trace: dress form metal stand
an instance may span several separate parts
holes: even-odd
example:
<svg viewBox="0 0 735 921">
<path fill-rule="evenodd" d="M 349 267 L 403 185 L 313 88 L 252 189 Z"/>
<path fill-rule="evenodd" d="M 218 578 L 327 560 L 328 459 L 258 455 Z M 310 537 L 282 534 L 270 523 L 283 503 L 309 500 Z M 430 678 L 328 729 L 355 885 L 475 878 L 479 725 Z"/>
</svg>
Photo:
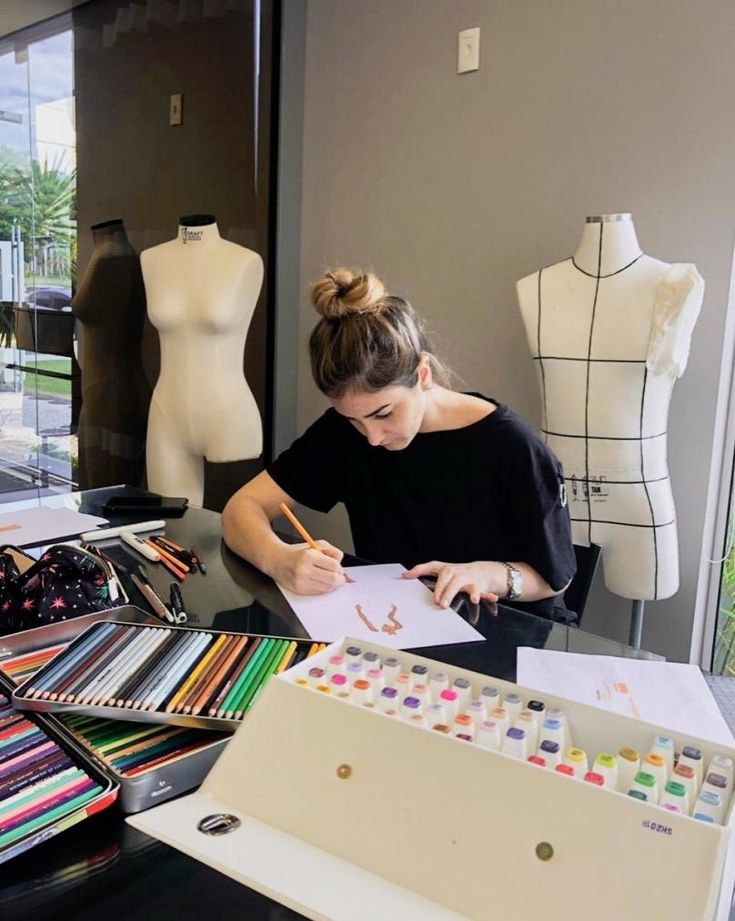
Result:
<svg viewBox="0 0 735 921">
<path fill-rule="evenodd" d="M 645 601 L 641 600 L 633 600 L 631 607 L 631 617 L 629 639 L 629 645 L 637 650 L 640 649 L 642 634 L 644 610 Z"/>
</svg>

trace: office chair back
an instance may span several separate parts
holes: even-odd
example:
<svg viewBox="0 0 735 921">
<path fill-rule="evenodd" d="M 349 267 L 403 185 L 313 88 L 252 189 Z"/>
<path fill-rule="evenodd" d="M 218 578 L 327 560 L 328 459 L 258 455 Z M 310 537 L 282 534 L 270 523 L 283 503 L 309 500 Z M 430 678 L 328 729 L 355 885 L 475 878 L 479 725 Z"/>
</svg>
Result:
<svg viewBox="0 0 735 921">
<path fill-rule="evenodd" d="M 570 619 L 578 626 L 580 625 L 590 590 L 599 562 L 602 546 L 593 543 L 588 546 L 574 545 L 577 568 L 576 573 L 564 594 L 564 602 L 568 610 L 576 615 L 576 619 Z"/>
</svg>

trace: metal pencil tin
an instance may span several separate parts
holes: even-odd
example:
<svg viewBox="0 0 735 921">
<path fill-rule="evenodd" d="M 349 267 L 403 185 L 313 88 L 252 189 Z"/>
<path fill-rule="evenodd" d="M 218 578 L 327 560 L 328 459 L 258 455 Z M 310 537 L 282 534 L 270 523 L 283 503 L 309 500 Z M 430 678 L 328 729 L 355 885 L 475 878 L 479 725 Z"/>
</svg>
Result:
<svg viewBox="0 0 735 921">
<path fill-rule="evenodd" d="M 230 737 L 222 738 L 216 733 L 201 732 L 202 739 L 211 734 L 212 742 L 133 777 L 124 775 L 105 762 L 84 738 L 51 713 L 33 717 L 40 725 L 52 727 L 54 733 L 71 741 L 78 751 L 82 751 L 85 764 L 92 763 L 119 787 L 118 803 L 122 811 L 127 814 L 139 812 L 198 787 L 225 747 Z M 161 624 L 158 619 L 131 605 L 54 623 L 0 638 L 0 673 L 2 669 L 3 660 L 59 644 L 71 642 L 88 628 L 101 621 L 123 622 L 148 626 Z M 0 680 L 5 685 L 9 698 L 15 686 L 12 680 L 3 674 Z M 116 721 L 120 723 L 120 713 L 115 713 Z"/>
<path fill-rule="evenodd" d="M 52 740 L 70 756 L 77 766 L 81 768 L 101 787 L 101 791 L 92 799 L 80 807 L 57 818 L 45 822 L 38 827 L 31 830 L 15 841 L 0 847 L 0 864 L 53 837 L 57 834 L 113 804 L 118 795 L 119 785 L 107 772 L 101 769 L 96 761 L 67 733 L 59 730 L 56 722 L 30 713 L 26 718 L 37 725 L 48 738 Z M 0 692 L 10 700 L 14 686 L 4 676 L 0 676 Z"/>
<path fill-rule="evenodd" d="M 19 709 L 45 713 L 75 713 L 115 720 L 151 723 L 224 731 L 232 733 L 241 725 L 242 720 L 176 713 L 168 713 L 158 710 L 136 710 L 131 707 L 100 706 L 60 701 L 43 700 L 31 697 L 27 693 L 34 683 L 43 678 L 44 673 L 68 654 L 72 654 L 76 644 L 83 642 L 88 633 L 99 625 L 94 624 L 81 634 L 62 652 L 36 674 L 17 688 L 13 694 L 13 702 Z M 234 631 L 201 630 L 197 628 L 169 626 L 156 621 L 156 628 L 185 633 L 191 633 L 193 629 L 197 632 L 208 633 L 218 637 L 224 634 L 259 638 L 293 640 L 300 646 L 310 647 L 314 641 L 287 637 L 274 637 L 257 634 L 240 634 Z"/>
</svg>

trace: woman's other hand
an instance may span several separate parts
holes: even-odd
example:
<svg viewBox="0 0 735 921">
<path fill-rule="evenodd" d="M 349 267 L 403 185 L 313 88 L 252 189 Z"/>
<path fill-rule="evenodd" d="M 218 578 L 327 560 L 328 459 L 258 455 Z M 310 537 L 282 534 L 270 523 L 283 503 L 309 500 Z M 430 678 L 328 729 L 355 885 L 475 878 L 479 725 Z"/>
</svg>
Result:
<svg viewBox="0 0 735 921">
<path fill-rule="evenodd" d="M 436 576 L 436 582 L 433 592 L 435 604 L 443 608 L 449 607 L 459 592 L 464 592 L 475 605 L 482 600 L 494 603 L 507 593 L 507 570 L 501 563 L 486 561 L 466 563 L 446 563 L 437 560 L 417 565 L 403 573 L 403 578 L 418 578 L 424 576 Z"/>
</svg>

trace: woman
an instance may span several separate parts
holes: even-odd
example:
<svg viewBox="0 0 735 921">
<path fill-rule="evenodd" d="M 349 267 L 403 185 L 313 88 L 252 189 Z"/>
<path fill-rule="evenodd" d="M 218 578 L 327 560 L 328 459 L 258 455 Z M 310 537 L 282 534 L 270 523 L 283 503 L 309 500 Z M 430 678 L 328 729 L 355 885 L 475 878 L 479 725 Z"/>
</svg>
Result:
<svg viewBox="0 0 735 921">
<path fill-rule="evenodd" d="M 333 404 L 288 450 L 231 498 L 223 514 L 224 538 L 229 547 L 287 588 L 299 594 L 323 594 L 343 584 L 342 551 L 325 541 L 318 542 L 322 551 L 282 542 L 271 529 L 280 501 L 291 507 L 298 503 L 325 513 L 341 500 L 348 509 L 356 555 L 373 562 L 400 562 L 409 568 L 404 577 L 435 576 L 434 601 L 446 608 L 461 591 L 473 601 L 506 599 L 522 603 L 535 613 L 552 614 L 554 597 L 563 593 L 576 569 L 561 465 L 533 429 L 505 406 L 478 394 L 454 392 L 447 385 L 447 373 L 433 352 L 421 320 L 407 300 L 388 294 L 375 274 L 341 268 L 327 272 L 312 288 L 312 301 L 321 318 L 309 339 L 314 382 Z"/>
</svg>

